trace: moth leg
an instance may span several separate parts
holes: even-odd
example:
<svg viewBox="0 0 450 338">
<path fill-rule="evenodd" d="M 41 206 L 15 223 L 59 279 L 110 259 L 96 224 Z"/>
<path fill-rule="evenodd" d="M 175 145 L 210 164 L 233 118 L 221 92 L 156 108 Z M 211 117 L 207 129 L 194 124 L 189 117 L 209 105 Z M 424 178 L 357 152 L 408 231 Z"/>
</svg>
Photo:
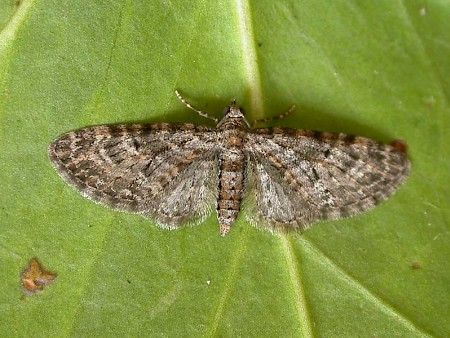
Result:
<svg viewBox="0 0 450 338">
<path fill-rule="evenodd" d="M 212 120 L 216 123 L 220 122 L 219 121 L 218 119 L 212 116 L 211 116 L 207 113 L 202 111 L 195 108 L 182 97 L 180 93 L 176 90 L 175 93 L 179 100 L 186 106 L 190 109 L 194 111 L 201 116 Z"/>
</svg>

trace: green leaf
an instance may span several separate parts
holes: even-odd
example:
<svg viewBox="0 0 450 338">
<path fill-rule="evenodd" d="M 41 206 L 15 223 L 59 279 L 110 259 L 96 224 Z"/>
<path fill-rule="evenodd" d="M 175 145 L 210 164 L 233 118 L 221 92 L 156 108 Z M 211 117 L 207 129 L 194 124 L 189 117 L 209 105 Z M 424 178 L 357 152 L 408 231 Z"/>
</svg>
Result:
<svg viewBox="0 0 450 338">
<path fill-rule="evenodd" d="M 448 139 L 450 82 L 450 3 L 433 1 L 252 1 L 219 2 L 205 1 L 10 1 L 0 1 L 0 162 L 0 267 L 0 335 L 13 337 L 96 336 L 212 336 L 393 337 L 447 336 L 450 331 L 449 188 L 450 156 Z M 297 110 L 277 125 L 358 134 L 386 142 L 402 138 L 408 145 L 413 172 L 395 196 L 372 211 L 346 220 L 319 223 L 302 235 L 276 236 L 254 229 L 241 217 L 227 237 L 220 238 L 215 214 L 196 227 L 167 232 L 137 215 L 118 213 L 84 199 L 59 178 L 47 159 L 47 146 L 57 135 L 89 125 L 124 122 L 186 121 L 209 123 L 183 106 L 173 94 L 176 88 L 195 106 L 219 117 L 223 109 L 234 97 L 245 108 L 249 119 L 279 115 L 295 103 Z M 55 282 L 36 296 L 22 296 L 19 277 L 31 257 L 37 257 L 46 268 L 59 274 Z"/>
</svg>

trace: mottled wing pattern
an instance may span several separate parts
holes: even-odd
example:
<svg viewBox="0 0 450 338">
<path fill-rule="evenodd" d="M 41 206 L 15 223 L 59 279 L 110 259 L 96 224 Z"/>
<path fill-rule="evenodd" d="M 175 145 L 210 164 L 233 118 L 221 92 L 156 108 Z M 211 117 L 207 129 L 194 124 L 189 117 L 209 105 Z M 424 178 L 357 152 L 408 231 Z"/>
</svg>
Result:
<svg viewBox="0 0 450 338">
<path fill-rule="evenodd" d="M 172 229 L 188 224 L 198 223 L 210 212 L 215 200 L 214 192 L 217 188 L 217 173 L 216 134 L 211 128 L 189 124 L 170 124 L 162 123 L 150 125 L 127 125 L 95 126 L 67 133 L 55 140 L 49 147 L 49 155 L 53 164 L 63 178 L 86 197 L 116 209 L 141 214 L 145 217 L 155 219 L 161 227 Z"/>
<path fill-rule="evenodd" d="M 279 128 L 253 130 L 247 136 L 244 150 L 247 157 L 246 209 L 249 220 L 256 226 L 265 228 L 273 232 L 306 229 L 315 221 L 341 218 L 351 216 L 371 208 L 391 195 L 409 173 L 410 164 L 403 152 L 399 152 L 392 146 L 378 143 L 370 139 L 343 134 Z"/>
</svg>

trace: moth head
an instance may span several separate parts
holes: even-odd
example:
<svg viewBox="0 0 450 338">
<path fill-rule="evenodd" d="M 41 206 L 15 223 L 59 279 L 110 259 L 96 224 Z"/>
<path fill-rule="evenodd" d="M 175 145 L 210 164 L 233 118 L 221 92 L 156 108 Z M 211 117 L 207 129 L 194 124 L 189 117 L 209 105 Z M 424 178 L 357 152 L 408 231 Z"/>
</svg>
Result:
<svg viewBox="0 0 450 338">
<path fill-rule="evenodd" d="M 243 109 L 240 107 L 236 105 L 236 101 L 234 99 L 227 108 L 224 109 L 223 113 L 225 116 L 237 118 L 242 117 L 244 116 Z"/>
</svg>

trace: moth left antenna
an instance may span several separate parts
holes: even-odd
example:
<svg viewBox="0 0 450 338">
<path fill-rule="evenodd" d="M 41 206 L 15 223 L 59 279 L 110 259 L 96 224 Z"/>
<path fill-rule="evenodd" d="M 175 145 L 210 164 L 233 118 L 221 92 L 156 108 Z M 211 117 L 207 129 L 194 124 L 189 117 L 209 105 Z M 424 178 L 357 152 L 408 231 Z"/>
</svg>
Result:
<svg viewBox="0 0 450 338">
<path fill-rule="evenodd" d="M 195 108 L 182 97 L 180 93 L 176 90 L 175 89 L 175 93 L 179 100 L 186 106 L 197 113 L 199 115 L 212 120 L 216 123 L 220 122 L 219 121 L 218 119 L 212 116 L 211 116 L 205 112 L 202 111 Z"/>
</svg>

